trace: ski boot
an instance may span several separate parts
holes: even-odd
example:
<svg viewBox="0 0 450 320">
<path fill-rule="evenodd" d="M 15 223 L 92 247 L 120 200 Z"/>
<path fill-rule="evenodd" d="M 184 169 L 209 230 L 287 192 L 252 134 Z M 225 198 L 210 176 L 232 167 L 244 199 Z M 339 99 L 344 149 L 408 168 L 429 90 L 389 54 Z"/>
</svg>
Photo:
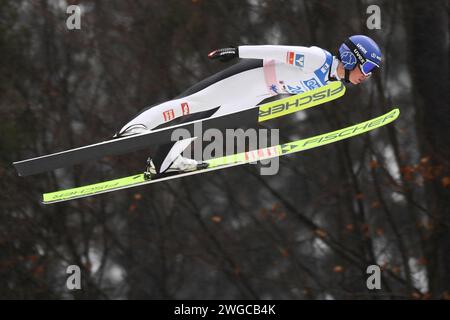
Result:
<svg viewBox="0 0 450 320">
<path fill-rule="evenodd" d="M 154 179 L 157 173 L 153 162 L 151 158 L 149 157 L 146 162 L 146 168 L 144 172 L 144 179 L 146 180 L 150 180 Z"/>
<path fill-rule="evenodd" d="M 183 157 L 180 154 L 174 161 L 168 169 L 162 173 L 157 173 L 154 163 L 150 157 L 147 160 L 146 169 L 144 173 L 144 177 L 146 180 L 150 180 L 162 177 L 167 176 L 198 170 L 206 169 L 210 164 L 206 162 L 199 162 L 195 160 Z"/>
</svg>

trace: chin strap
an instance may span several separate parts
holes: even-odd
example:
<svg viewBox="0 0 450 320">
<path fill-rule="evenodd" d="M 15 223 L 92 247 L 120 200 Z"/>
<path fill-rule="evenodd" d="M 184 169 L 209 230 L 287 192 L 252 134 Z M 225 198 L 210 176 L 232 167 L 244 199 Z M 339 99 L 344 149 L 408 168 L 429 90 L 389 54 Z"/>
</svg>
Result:
<svg viewBox="0 0 450 320">
<path fill-rule="evenodd" d="M 344 79 L 343 79 L 345 83 L 350 83 L 349 77 L 350 73 L 350 70 L 348 70 L 344 68 Z M 342 62 L 340 56 L 339 52 L 334 56 L 336 56 L 338 60 Z"/>
<path fill-rule="evenodd" d="M 350 83 L 349 77 L 350 73 L 350 70 L 344 68 L 345 72 L 344 70 L 344 80 L 346 83 Z"/>
</svg>

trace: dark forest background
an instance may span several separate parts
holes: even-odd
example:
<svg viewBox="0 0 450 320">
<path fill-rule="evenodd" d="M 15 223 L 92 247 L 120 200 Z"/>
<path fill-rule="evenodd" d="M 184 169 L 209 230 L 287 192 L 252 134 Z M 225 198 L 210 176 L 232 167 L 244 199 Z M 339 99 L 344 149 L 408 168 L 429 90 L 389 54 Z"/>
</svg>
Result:
<svg viewBox="0 0 450 320">
<path fill-rule="evenodd" d="M 173 299 L 450 299 L 450 209 L 448 69 L 448 1 L 397 1 L 203 0 L 104 1 L 0 0 L 0 298 Z M 341 42 L 351 34 L 368 34 L 380 44 L 384 55 L 383 69 L 361 86 L 349 87 L 344 98 L 304 113 L 303 117 L 292 116 L 271 122 L 287 137 L 306 137 L 369 119 L 398 106 L 402 112 L 398 122 L 363 136 L 281 159 L 281 168 L 278 176 L 259 176 L 257 166 L 251 165 L 54 205 L 42 206 L 39 200 L 43 192 L 132 174 L 142 169 L 146 154 L 113 158 L 30 177 L 18 177 L 11 162 L 105 140 L 145 106 L 170 99 L 198 81 L 232 64 L 208 61 L 206 54 L 213 49 L 230 45 L 259 44 L 316 45 L 335 53 Z M 66 288 L 66 267 L 74 263 L 82 268 L 82 290 L 70 291 Z M 373 263 L 382 266 L 382 290 L 368 291 L 366 268 Z M 81 30 L 67 30 L 67 4 L 78 4 L 82 6 Z M 366 8 L 373 3 L 381 8 L 381 30 L 366 29 Z"/>
</svg>

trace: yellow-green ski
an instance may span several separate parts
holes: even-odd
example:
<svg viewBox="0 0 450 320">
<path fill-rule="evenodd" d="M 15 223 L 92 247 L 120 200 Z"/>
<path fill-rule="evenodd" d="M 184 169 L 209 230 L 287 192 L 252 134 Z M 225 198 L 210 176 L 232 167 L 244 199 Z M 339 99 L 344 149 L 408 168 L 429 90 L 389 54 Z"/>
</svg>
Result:
<svg viewBox="0 0 450 320">
<path fill-rule="evenodd" d="M 321 87 L 302 93 L 272 102 L 259 106 L 259 113 L 258 122 L 261 122 L 283 116 L 303 110 L 334 100 L 344 95 L 346 89 L 343 83 L 339 81 L 329 83 L 325 86 Z"/>
<path fill-rule="evenodd" d="M 329 144 L 368 132 L 372 130 L 390 123 L 396 120 L 400 113 L 399 109 L 394 109 L 389 112 L 381 116 L 344 128 L 331 132 L 270 147 L 208 160 L 209 166 L 207 169 L 179 174 L 172 176 L 164 177 L 154 180 L 145 180 L 143 173 L 138 174 L 131 176 L 85 186 L 43 194 L 43 203 L 47 204 L 75 199 L 99 194 L 132 187 L 147 184 L 188 176 L 229 167 L 281 156 L 307 150 Z"/>
</svg>

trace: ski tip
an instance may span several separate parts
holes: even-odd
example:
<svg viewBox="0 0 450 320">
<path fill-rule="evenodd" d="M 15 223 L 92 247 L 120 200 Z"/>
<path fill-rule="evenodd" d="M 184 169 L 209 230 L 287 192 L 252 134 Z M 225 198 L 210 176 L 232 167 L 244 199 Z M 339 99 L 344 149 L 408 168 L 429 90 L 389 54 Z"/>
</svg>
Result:
<svg viewBox="0 0 450 320">
<path fill-rule="evenodd" d="M 385 112 L 384 118 L 385 116 L 385 124 L 387 124 L 396 121 L 400 114 L 400 109 L 395 107 L 394 108 L 386 113 Z"/>
<path fill-rule="evenodd" d="M 398 107 L 394 107 L 394 109 L 393 109 L 389 112 L 395 114 L 396 119 L 400 114 L 400 109 Z"/>
</svg>

